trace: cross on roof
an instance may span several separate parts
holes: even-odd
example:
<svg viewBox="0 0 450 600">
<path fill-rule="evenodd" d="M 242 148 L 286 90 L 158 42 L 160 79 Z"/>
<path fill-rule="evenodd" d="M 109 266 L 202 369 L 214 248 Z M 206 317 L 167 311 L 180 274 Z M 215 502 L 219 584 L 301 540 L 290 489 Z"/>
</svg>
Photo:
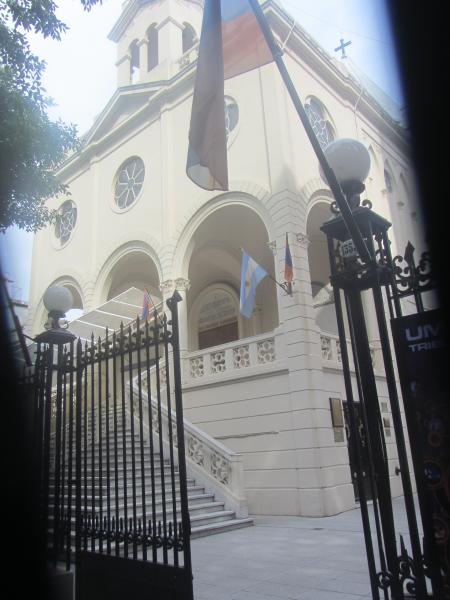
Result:
<svg viewBox="0 0 450 600">
<path fill-rule="evenodd" d="M 351 44 L 351 41 L 345 42 L 344 44 L 344 40 L 342 37 L 340 40 L 340 45 L 336 48 L 333 50 L 336 52 L 340 50 L 342 51 L 342 53 L 341 58 L 343 59 L 347 57 L 346 53 L 345 52 L 345 47 Z"/>
</svg>

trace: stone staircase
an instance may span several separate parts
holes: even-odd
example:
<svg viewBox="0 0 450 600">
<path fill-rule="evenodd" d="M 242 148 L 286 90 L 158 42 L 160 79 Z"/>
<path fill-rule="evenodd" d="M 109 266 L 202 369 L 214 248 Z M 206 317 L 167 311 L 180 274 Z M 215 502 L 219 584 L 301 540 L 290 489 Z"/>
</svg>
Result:
<svg viewBox="0 0 450 600">
<path fill-rule="evenodd" d="M 164 458 L 160 461 L 159 447 L 155 442 L 153 460 L 153 486 L 152 482 L 152 465 L 148 438 L 144 439 L 142 445 L 144 458 L 141 462 L 141 440 L 139 434 L 134 434 L 135 479 L 133 484 L 132 472 L 133 438 L 129 422 L 124 430 L 117 426 L 117 469 L 114 449 L 114 428 L 111 419 L 109 429 L 109 445 L 106 440 L 106 424 L 103 418 L 102 431 L 102 444 L 97 438 L 92 449 L 92 441 L 89 432 L 87 438 L 87 454 L 82 456 L 82 513 L 88 517 L 94 512 L 102 518 L 136 518 L 136 524 L 144 518 L 144 508 L 143 495 L 145 500 L 146 520 L 153 519 L 157 523 L 163 520 L 163 514 L 165 510 L 167 522 L 173 520 L 174 505 L 173 498 L 174 493 L 177 521 L 181 521 L 178 465 L 173 465 L 174 485 L 171 481 L 171 468 L 167 448 L 163 450 Z M 188 466 L 187 481 L 188 505 L 191 524 L 191 539 L 232 530 L 254 524 L 251 518 L 238 518 L 234 510 L 227 508 L 226 501 L 216 499 L 215 494 L 204 485 L 198 482 L 196 476 L 189 472 Z M 66 443 L 66 460 L 61 462 L 61 469 L 60 504 L 64 512 L 68 511 L 68 479 L 69 475 L 68 448 Z M 49 502 L 49 535 L 51 540 L 53 528 L 53 518 L 55 506 L 55 474 L 53 469 L 50 473 Z M 75 502 L 76 485 L 72 485 L 71 496 L 72 545 L 74 542 Z M 75 481 L 75 451 L 73 451 L 71 478 Z M 54 464 L 54 445 L 51 451 L 51 464 Z M 152 497 L 154 493 L 155 512 L 152 511 Z M 86 442 L 82 432 L 82 448 Z M 124 464 L 124 438 L 125 440 L 125 469 Z"/>
</svg>

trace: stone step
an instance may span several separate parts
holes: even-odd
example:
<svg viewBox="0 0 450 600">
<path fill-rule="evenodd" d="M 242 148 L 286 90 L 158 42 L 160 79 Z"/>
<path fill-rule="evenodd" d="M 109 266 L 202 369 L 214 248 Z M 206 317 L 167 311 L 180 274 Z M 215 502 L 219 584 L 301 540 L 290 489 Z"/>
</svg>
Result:
<svg viewBox="0 0 450 600">
<path fill-rule="evenodd" d="M 100 483 L 101 482 L 103 486 L 106 486 L 108 482 L 108 473 L 103 470 L 100 478 L 100 472 L 94 473 L 88 471 L 85 478 L 82 471 L 81 477 L 82 485 L 86 480 L 90 485 L 92 481 Z M 135 474 L 135 482 L 137 484 L 142 482 L 141 473 L 140 469 L 136 469 Z M 165 479 L 171 479 L 171 468 L 165 467 L 163 471 Z M 156 481 L 162 478 L 162 469 L 155 469 L 154 476 L 155 481 Z M 145 477 L 144 482 L 151 481 L 151 470 L 149 469 L 144 472 Z M 110 478 L 109 476 L 110 486 L 115 485 L 115 476 L 114 471 L 110 471 Z M 127 470 L 126 478 L 128 482 L 132 483 L 132 470 Z M 118 482 L 124 480 L 124 472 L 123 469 L 118 472 Z M 54 484 L 55 476 L 52 472 L 49 476 L 49 483 L 52 487 Z M 179 479 L 179 473 L 177 468 L 174 472 L 175 481 Z M 74 473 L 72 473 L 73 486 L 76 485 Z M 67 485 L 67 477 L 66 479 L 66 487 Z"/>
<path fill-rule="evenodd" d="M 210 505 L 214 503 L 223 506 L 225 503 L 214 500 L 214 495 L 210 493 L 198 493 L 196 490 L 194 493 L 188 494 L 188 500 L 189 508 L 195 508 L 200 505 Z M 159 510 L 162 505 L 162 496 L 155 496 L 155 509 Z M 116 509 L 115 498 L 111 498 L 110 507 L 111 516 L 115 515 Z M 151 514 L 151 498 L 146 500 L 146 510 L 147 514 Z M 103 513 L 106 514 L 107 508 L 107 503 L 103 497 L 102 507 Z M 118 499 L 120 502 L 118 508 L 119 512 L 124 508 L 123 497 Z M 136 498 L 136 507 L 142 507 L 142 498 Z M 170 509 L 172 505 L 172 495 L 168 500 L 166 497 L 166 505 L 167 503 Z M 94 506 L 96 511 L 100 510 L 100 505 L 97 498 Z M 54 504 L 50 502 L 49 507 L 49 514 L 53 514 Z M 72 503 L 71 503 L 73 514 L 75 510 L 75 501 L 72 497 Z M 128 498 L 127 508 L 132 507 L 132 499 Z M 176 497 L 177 508 L 179 508 L 180 500 L 179 494 Z M 92 498 L 88 497 L 87 509 L 89 512 L 91 506 L 89 502 Z M 64 505 L 64 509 L 67 509 L 67 499 L 65 499 Z M 84 511 L 84 505 L 82 505 L 82 511 Z"/>
<path fill-rule="evenodd" d="M 204 525 L 194 526 L 191 527 L 191 539 L 194 539 L 211 535 L 228 532 L 237 529 L 254 525 L 253 524 L 253 519 L 249 518 L 240 519 L 236 518 L 228 520 L 216 522 Z"/>
<path fill-rule="evenodd" d="M 123 438 L 118 438 L 116 447 L 114 437 L 113 439 L 111 436 L 109 440 L 103 439 L 100 442 L 97 438 L 94 442 L 94 448 L 95 452 L 99 451 L 100 447 L 102 448 L 102 452 L 106 452 L 108 447 L 111 453 L 115 448 L 123 450 Z M 150 449 L 150 444 L 148 439 L 144 439 L 142 445 L 143 449 L 149 451 Z M 125 441 L 125 449 L 132 449 L 132 440 L 128 438 Z M 141 443 L 139 438 L 136 438 L 134 442 L 135 449 L 141 448 Z M 86 445 L 86 449 L 89 454 L 92 452 L 92 444 L 89 440 Z M 159 454 L 159 444 L 154 442 L 154 450 L 155 454 Z M 69 455 L 70 446 L 67 444 L 65 447 L 65 456 Z M 53 446 L 50 450 L 50 456 L 55 457 L 55 449 Z M 81 441 L 81 450 L 84 454 L 85 446 L 83 438 Z M 75 454 L 76 448 L 75 441 L 72 448 L 73 455 Z M 62 442 L 59 451 L 62 456 L 63 447 Z"/>
<path fill-rule="evenodd" d="M 195 480 L 188 480 L 187 490 L 189 496 L 189 492 L 195 490 L 196 492 L 205 493 L 204 485 L 195 485 Z M 165 487 L 165 492 L 166 498 L 171 497 L 171 485 L 167 484 Z M 123 484 L 118 488 L 119 492 L 119 499 L 124 497 L 124 488 Z M 132 493 L 132 485 L 127 485 L 127 497 L 131 497 Z M 162 494 L 162 488 L 160 485 L 155 488 L 155 494 L 158 495 Z M 99 499 L 99 488 L 95 487 L 95 500 Z M 149 497 L 151 496 L 151 487 L 146 485 L 146 492 Z M 141 496 L 141 488 L 136 487 L 136 497 Z M 50 500 L 54 499 L 53 486 L 49 495 Z M 116 497 L 114 488 L 111 492 L 111 499 Z M 106 492 L 103 490 L 103 500 L 106 501 Z M 175 486 L 177 494 L 179 492 L 179 485 Z M 91 494 L 92 488 L 88 487 L 88 494 Z M 91 495 L 86 498 L 92 499 Z M 106 487 L 101 489 L 107 490 Z M 83 488 L 82 490 L 82 498 L 83 496 Z M 73 497 L 76 496 L 72 492 Z"/>
<path fill-rule="evenodd" d="M 122 480 L 126 471 L 126 478 L 131 478 L 133 473 L 133 467 L 131 459 L 128 464 L 128 460 L 124 470 L 123 465 L 118 465 L 118 478 Z M 153 470 L 155 478 L 160 477 L 162 470 L 166 476 L 170 476 L 171 472 L 171 468 L 168 464 L 164 464 L 163 467 L 159 464 L 155 464 Z M 88 464 L 86 469 L 87 479 L 91 480 L 93 475 L 96 480 L 100 477 L 100 470 L 97 462 L 94 469 Z M 140 462 L 136 464 L 134 470 L 136 480 L 141 480 L 142 466 Z M 144 471 L 145 479 L 151 477 L 152 471 L 151 465 L 144 464 Z M 103 480 L 107 481 L 108 473 L 107 465 L 102 465 L 101 474 Z M 110 481 L 115 481 L 115 465 L 109 466 Z M 49 474 L 49 478 L 50 482 L 53 482 L 56 473 L 52 470 Z M 174 475 L 177 476 L 179 472 L 177 466 L 174 466 Z M 82 465 L 81 474 L 82 479 L 84 480 L 84 465 Z M 68 477 L 68 470 L 67 466 L 64 473 L 66 481 Z M 72 479 L 75 479 L 76 472 L 72 467 Z M 62 477 L 62 468 L 60 474 Z"/>
<path fill-rule="evenodd" d="M 100 463 L 101 469 L 105 475 L 108 471 L 108 462 L 104 456 L 101 461 L 96 457 L 93 463 L 90 456 L 86 463 L 82 459 L 81 466 L 81 475 L 83 475 L 85 468 L 88 474 L 92 472 L 93 468 L 96 473 L 100 471 Z M 146 471 L 151 472 L 152 464 L 150 458 L 145 458 L 142 463 L 139 456 L 135 456 L 134 465 L 136 475 L 140 472 L 142 467 Z M 111 456 L 109 462 L 109 473 L 114 474 L 116 467 L 120 476 L 124 471 L 124 463 L 120 455 L 117 465 L 113 456 Z M 165 459 L 160 462 L 159 457 L 153 461 L 153 467 L 155 472 L 160 472 L 162 467 L 166 470 L 171 468 L 171 464 L 169 459 Z M 73 461 L 72 465 L 67 463 L 59 465 L 59 475 L 61 476 L 63 469 L 67 477 L 71 465 L 72 475 L 75 476 L 77 463 Z M 133 471 L 133 461 L 130 453 L 126 458 L 125 465 L 126 472 Z M 54 477 L 56 468 L 55 464 L 51 464 L 48 472 L 50 477 Z M 178 472 L 178 464 L 174 462 L 174 469 Z"/>
<path fill-rule="evenodd" d="M 215 521 L 222 520 L 227 520 L 234 515 L 233 511 L 224 511 L 224 502 L 218 502 L 214 501 L 208 503 L 193 505 L 189 505 L 189 511 L 191 522 L 197 521 L 201 524 L 207 524 L 211 518 Z M 173 511 L 171 503 L 166 510 L 166 522 L 173 521 Z M 162 521 L 163 517 L 163 511 L 160 507 L 155 513 L 155 518 L 157 522 Z M 142 506 L 137 506 L 136 517 L 138 520 L 143 518 Z M 127 518 L 133 518 L 133 506 L 128 504 L 127 511 Z M 176 511 L 177 522 L 181 520 L 181 515 L 180 506 L 177 504 Z M 153 512 L 147 508 L 146 515 L 147 522 L 153 518 Z M 53 518 L 53 513 L 50 511 L 48 521 L 50 530 L 52 530 Z M 119 518 L 124 518 L 124 505 L 119 510 Z M 75 524 L 75 514 L 72 510 L 71 519 L 71 523 Z M 111 518 L 115 516 L 115 511 L 111 511 Z M 96 508 L 96 514 L 98 514 L 98 508 Z M 104 512 L 103 517 L 107 516 Z M 89 517 L 89 510 L 87 514 Z"/>
<path fill-rule="evenodd" d="M 212 512 L 207 514 L 203 514 L 191 516 L 191 527 L 207 525 L 213 523 L 231 520 L 231 519 L 235 518 L 235 512 L 231 510 L 220 510 L 222 511 Z"/>
<path fill-rule="evenodd" d="M 164 456 L 162 461 L 159 454 L 155 454 L 153 462 L 155 466 L 160 466 L 162 462 L 166 467 L 170 467 L 171 463 L 169 458 Z M 81 468 L 84 470 L 85 464 L 88 469 L 92 467 L 92 454 L 90 453 L 87 455 L 81 455 Z M 115 469 L 116 465 L 116 458 L 114 452 L 110 452 L 109 457 L 109 465 L 110 469 Z M 144 451 L 144 465 L 150 467 L 152 463 L 148 451 Z M 123 454 L 121 450 L 117 455 L 117 464 L 118 468 L 123 468 Z M 134 458 L 135 465 L 142 465 L 140 449 L 139 452 L 135 451 Z M 102 468 L 106 469 L 108 460 L 108 456 L 106 452 L 102 454 Z M 132 454 L 130 451 L 126 457 L 126 464 L 127 468 L 132 466 Z M 96 453 L 94 456 L 94 465 L 96 469 L 100 463 L 100 456 Z M 67 460 L 63 463 L 67 472 L 69 468 L 70 464 L 67 456 Z M 75 469 L 77 463 L 75 458 L 72 458 L 72 470 Z M 54 463 L 50 463 L 52 473 L 54 470 Z M 61 463 L 59 468 L 62 469 L 63 464 L 61 456 Z M 176 468 L 177 464 L 178 463 L 174 463 Z"/>
<path fill-rule="evenodd" d="M 145 459 L 141 464 L 141 440 L 138 428 L 132 435 L 128 415 L 126 424 L 117 423 L 118 429 L 115 437 L 113 420 L 109 419 L 109 440 L 106 435 L 106 418 L 103 414 L 101 428 L 101 442 L 98 429 L 95 433 L 93 448 L 89 422 L 87 433 L 87 452 L 81 458 L 82 478 L 82 493 L 87 482 L 87 498 L 81 497 L 88 514 L 93 502 L 95 512 L 99 512 L 100 506 L 99 492 L 102 492 L 101 509 L 104 517 L 107 511 L 107 484 L 109 479 L 110 491 L 110 517 L 115 516 L 117 509 L 121 518 L 126 509 L 128 518 L 133 517 L 133 482 L 131 478 L 133 473 L 132 452 L 134 446 L 135 468 L 135 510 L 137 519 L 142 519 L 142 491 L 141 470 L 143 465 L 145 478 L 146 510 L 146 520 L 153 519 L 151 482 L 152 476 L 149 436 L 145 433 L 142 445 Z M 209 492 L 201 485 L 196 485 L 194 477 L 187 480 L 188 506 L 191 521 L 192 539 L 252 525 L 252 518 L 238 519 L 233 510 L 227 510 L 224 502 L 215 500 L 214 494 Z M 165 481 L 164 490 L 167 523 L 171 520 L 173 499 L 169 453 L 165 448 L 162 460 L 158 452 L 154 456 L 155 509 L 157 522 L 163 519 L 163 505 L 161 479 L 161 469 L 163 465 Z M 179 467 L 175 464 L 174 471 L 175 478 L 174 485 L 177 518 L 180 519 Z M 75 487 L 72 486 L 71 521 L 75 519 Z M 72 478 L 75 479 L 75 438 L 72 453 Z M 65 478 L 68 474 L 68 440 L 66 436 L 65 457 L 66 464 Z M 115 489 L 116 485 L 115 468 L 116 456 L 118 472 L 118 495 L 116 500 Z M 123 479 L 123 456 L 126 452 L 126 488 Z M 50 503 L 54 494 L 54 473 L 51 473 Z M 49 525 L 53 517 L 54 506 L 50 504 Z M 65 492 L 64 509 L 68 507 L 66 486 Z M 84 452 L 85 441 L 83 429 L 81 447 Z M 100 454 L 102 459 L 101 479 L 99 466 Z M 159 444 L 157 440 L 153 450 L 159 451 Z M 83 478 L 86 460 L 87 478 Z M 106 462 L 109 455 L 109 477 Z M 174 446 L 174 456 L 177 457 L 177 450 Z M 53 447 L 52 456 L 54 461 L 55 452 Z M 90 471 L 94 461 L 94 472 Z M 94 485 L 94 498 L 92 494 L 92 485 Z M 98 539 L 94 545 L 98 546 Z M 127 499 L 125 504 L 125 492 Z"/>
<path fill-rule="evenodd" d="M 111 423 L 109 429 L 109 437 L 114 439 L 115 435 L 115 431 L 117 431 L 117 438 L 123 437 L 124 433 L 126 438 L 131 438 L 133 434 L 128 422 L 124 428 L 122 424 L 118 423 L 116 429 L 113 423 Z M 66 425 L 66 428 L 61 430 L 61 440 L 65 432 L 66 443 L 69 443 L 70 427 Z M 135 426 L 134 434 L 135 438 L 139 438 L 140 434 L 140 426 Z M 95 440 L 99 440 L 99 430 L 97 424 L 94 429 L 95 435 Z M 87 435 L 88 442 L 91 440 L 91 435 L 92 429 L 88 424 Z M 75 436 L 76 428 L 74 422 L 72 430 L 73 439 L 73 443 L 75 443 Z M 84 442 L 85 436 L 85 432 L 83 424 L 81 428 L 82 439 Z M 106 438 L 106 427 L 102 427 L 102 438 Z M 148 432 L 144 430 L 144 439 L 148 439 Z M 52 445 L 55 443 L 56 437 L 55 433 L 52 438 Z"/>
<path fill-rule="evenodd" d="M 203 517 L 199 516 L 195 516 L 191 517 L 191 540 L 210 535 L 229 532 L 241 528 L 253 525 L 253 520 L 249 517 L 241 519 L 235 517 L 233 511 L 218 511 L 215 513 L 209 513 L 209 515 Z M 51 543 L 52 538 L 52 529 L 48 529 L 48 535 Z M 72 544 L 74 544 L 75 538 L 74 531 L 71 535 Z M 95 542 L 95 550 L 99 550 L 99 544 L 97 540 Z M 106 540 L 103 540 L 103 548 L 105 551 L 106 545 Z M 91 550 L 91 540 L 88 540 L 89 550 Z M 129 549 L 133 546 L 130 542 Z M 151 553 L 151 548 L 146 551 Z"/>
<path fill-rule="evenodd" d="M 228 520 L 215 522 L 204 525 L 192 526 L 191 531 L 191 539 L 193 540 L 206 536 L 229 532 L 234 530 L 253 525 L 253 520 L 249 518 L 240 519 L 238 518 Z M 143 559 L 142 547 L 138 545 L 137 552 L 137 559 Z M 163 552 L 160 547 L 157 551 L 158 561 L 162 562 Z M 150 546 L 147 550 L 148 561 L 152 561 L 152 549 Z M 131 557 L 133 553 L 133 547 L 130 542 L 128 545 L 128 556 Z M 116 542 L 111 542 L 111 554 L 115 555 Z M 123 556 L 123 549 L 124 545 L 122 541 L 119 546 L 119 555 Z M 95 541 L 94 551 L 99 551 L 100 546 L 98 540 Z M 102 543 L 103 552 L 106 553 L 107 543 L 104 539 Z M 63 552 L 60 557 L 60 561 L 65 561 L 67 553 Z M 72 535 L 72 551 L 75 551 L 74 545 L 75 539 Z M 181 551 L 179 555 L 180 564 L 182 564 L 183 554 Z M 91 540 L 88 540 L 88 548 L 91 552 Z M 169 560 L 171 560 L 172 550 L 168 550 Z M 51 537 L 48 538 L 51 542 Z"/>
</svg>

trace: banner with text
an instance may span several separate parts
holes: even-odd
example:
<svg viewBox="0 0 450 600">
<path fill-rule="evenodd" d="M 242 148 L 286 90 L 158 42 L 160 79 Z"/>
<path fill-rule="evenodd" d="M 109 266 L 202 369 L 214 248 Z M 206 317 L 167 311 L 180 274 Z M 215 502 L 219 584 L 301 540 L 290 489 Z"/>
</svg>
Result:
<svg viewBox="0 0 450 600">
<path fill-rule="evenodd" d="M 450 431 L 448 384 L 449 365 L 448 360 L 448 338 L 442 311 L 436 309 L 424 312 L 393 319 L 391 323 L 412 455 L 418 488 L 419 501 L 425 533 L 425 551 L 431 561 L 438 560 L 444 577 L 445 598 L 449 598 L 450 582 L 450 493 L 449 489 L 450 469 L 450 451 L 449 447 Z"/>
</svg>

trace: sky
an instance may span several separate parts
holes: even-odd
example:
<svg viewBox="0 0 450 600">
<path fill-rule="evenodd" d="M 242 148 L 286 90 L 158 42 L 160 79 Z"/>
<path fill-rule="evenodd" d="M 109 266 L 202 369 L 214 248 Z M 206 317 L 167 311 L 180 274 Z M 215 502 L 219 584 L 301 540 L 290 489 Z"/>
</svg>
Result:
<svg viewBox="0 0 450 600">
<path fill-rule="evenodd" d="M 70 28 L 61 41 L 45 40 L 36 34 L 30 37 L 33 51 L 47 63 L 44 84 L 48 94 L 56 105 L 49 111 L 50 117 L 77 124 L 80 135 L 87 131 L 115 91 L 116 83 L 116 45 L 106 38 L 121 12 L 122 0 L 103 0 L 103 4 L 95 7 L 88 13 L 84 12 L 78 0 L 59 0 L 57 14 Z M 340 43 L 341 38 L 352 43 L 345 48 L 347 56 L 355 64 L 394 100 L 402 106 L 403 100 L 389 18 L 384 0 L 280 0 L 285 8 L 298 23 L 330 54 L 340 58 L 340 52 L 333 51 Z M 0 235 L 0 257 L 3 273 L 11 280 L 10 291 L 16 299 L 28 300 L 33 235 L 16 229 L 11 229 L 4 235 Z"/>
</svg>

